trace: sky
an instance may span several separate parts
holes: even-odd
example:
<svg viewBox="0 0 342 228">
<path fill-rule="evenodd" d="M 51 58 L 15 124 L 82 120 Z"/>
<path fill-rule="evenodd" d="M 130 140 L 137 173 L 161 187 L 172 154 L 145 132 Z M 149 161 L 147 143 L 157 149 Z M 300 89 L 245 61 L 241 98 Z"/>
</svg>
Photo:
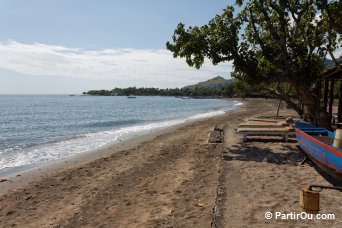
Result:
<svg viewBox="0 0 342 228">
<path fill-rule="evenodd" d="M 184 59 L 174 59 L 171 52 L 167 51 L 165 47 L 166 42 L 170 40 L 177 23 L 182 22 L 189 26 L 206 24 L 209 20 L 222 11 L 227 4 L 232 4 L 233 1 L 221 0 L 212 1 L 208 0 L 96 0 L 0 0 L 0 94 L 73 94 L 94 89 L 112 89 L 116 87 L 142 86 L 147 87 L 172 88 L 184 86 L 206 80 L 219 75 L 229 79 L 232 68 L 232 63 L 226 63 L 214 66 L 208 60 L 200 70 L 188 67 Z"/>
</svg>

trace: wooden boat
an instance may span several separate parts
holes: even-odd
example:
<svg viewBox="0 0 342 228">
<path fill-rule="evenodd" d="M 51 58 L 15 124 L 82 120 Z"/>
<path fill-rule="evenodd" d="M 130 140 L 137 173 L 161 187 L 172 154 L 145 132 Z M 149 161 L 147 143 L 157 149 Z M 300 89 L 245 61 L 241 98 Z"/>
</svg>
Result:
<svg viewBox="0 0 342 228">
<path fill-rule="evenodd" d="M 296 135 L 300 149 L 307 155 L 307 157 L 323 170 L 331 176 L 338 179 L 338 180 L 342 180 L 342 149 L 334 147 L 333 143 L 335 136 L 335 134 L 323 128 L 316 127 L 310 124 L 303 121 L 296 121 L 295 126 Z"/>
</svg>

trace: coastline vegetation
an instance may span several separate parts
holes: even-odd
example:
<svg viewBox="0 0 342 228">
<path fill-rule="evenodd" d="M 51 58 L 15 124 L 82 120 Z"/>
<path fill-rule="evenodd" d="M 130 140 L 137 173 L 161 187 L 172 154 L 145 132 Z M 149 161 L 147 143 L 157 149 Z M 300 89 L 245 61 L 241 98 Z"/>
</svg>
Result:
<svg viewBox="0 0 342 228">
<path fill-rule="evenodd" d="M 91 95 L 117 95 L 184 96 L 215 96 L 238 97 L 270 97 L 283 100 L 301 116 L 304 120 L 326 128 L 330 130 L 329 113 L 320 106 L 322 91 L 321 82 L 323 73 L 328 69 L 327 62 L 327 57 L 331 58 L 330 63 L 339 70 L 341 66 L 340 56 L 335 56 L 334 52 L 342 47 L 341 31 L 342 5 L 340 1 L 277 1 L 267 0 L 259 1 L 247 0 L 245 1 L 235 1 L 235 5 L 229 5 L 219 14 L 203 26 L 190 26 L 186 27 L 184 23 L 179 23 L 175 29 L 171 41 L 166 43 L 167 49 L 172 52 L 174 58 L 184 58 L 189 67 L 201 68 L 205 60 L 210 60 L 214 65 L 226 62 L 232 62 L 234 66 L 232 74 L 234 82 L 219 88 L 194 86 L 177 89 L 139 88 L 131 87 L 123 89 L 116 88 L 112 90 L 89 91 L 84 94 Z M 341 89 L 341 83 L 335 83 L 335 98 Z"/>
<path fill-rule="evenodd" d="M 188 96 L 201 98 L 202 97 L 259 97 L 265 95 L 255 87 L 242 82 L 238 80 L 227 80 L 219 76 L 218 76 L 204 82 L 200 82 L 194 85 L 186 86 L 182 88 L 169 88 L 163 89 L 151 87 L 141 87 L 115 88 L 111 90 L 92 90 L 83 93 L 84 95 L 99 96 L 127 96 L 131 95 L 140 96 Z"/>
<path fill-rule="evenodd" d="M 163 89 L 151 87 L 141 87 L 115 88 L 111 90 L 90 90 L 86 92 L 83 92 L 83 95 L 96 96 L 128 96 L 132 95 L 137 96 L 181 96 L 190 96 L 195 98 L 210 97 L 225 97 L 232 98 L 230 97 L 249 98 L 261 98 L 272 97 L 272 94 L 269 93 L 260 86 L 251 84 L 238 79 L 235 79 L 230 81 L 227 85 L 221 86 L 210 86 L 205 82 L 201 82 L 195 85 L 188 86 L 181 88 L 169 88 Z M 339 95 L 339 89 L 341 85 L 341 82 L 336 82 L 334 91 L 334 98 L 338 99 Z M 292 99 L 296 98 L 294 89 L 287 95 Z"/>
<path fill-rule="evenodd" d="M 112 90 L 92 90 L 83 93 L 83 95 L 100 96 L 127 96 L 131 95 L 140 96 L 205 96 L 203 97 L 212 96 L 216 97 L 220 96 L 229 97 L 233 97 L 235 93 L 234 92 L 234 86 L 230 86 L 225 88 L 220 89 L 200 88 L 196 87 L 194 90 L 187 88 L 171 88 L 161 89 L 152 87 L 150 88 L 141 87 L 141 88 L 132 87 L 124 88 L 115 88 Z"/>
<path fill-rule="evenodd" d="M 234 72 L 235 78 L 252 87 L 257 87 L 259 91 L 264 91 L 272 97 L 283 100 L 307 121 L 323 127 L 330 128 L 328 112 L 319 107 L 317 96 L 317 91 L 320 87 L 321 76 L 327 69 L 324 61 L 328 56 L 333 60 L 335 68 L 341 67 L 339 56 L 335 56 L 334 52 L 342 47 L 341 30 L 342 6 L 341 1 L 277 1 L 267 0 L 257 1 L 249 0 L 243 1 L 239 0 L 233 5 L 228 5 L 221 14 L 216 15 L 206 24 L 202 26 L 187 26 L 183 23 L 179 23 L 175 29 L 171 41 L 166 43 L 167 49 L 171 51 L 175 58 L 183 58 L 190 67 L 200 68 L 206 59 L 210 60 L 214 65 L 230 61 L 234 64 Z"/>
</svg>

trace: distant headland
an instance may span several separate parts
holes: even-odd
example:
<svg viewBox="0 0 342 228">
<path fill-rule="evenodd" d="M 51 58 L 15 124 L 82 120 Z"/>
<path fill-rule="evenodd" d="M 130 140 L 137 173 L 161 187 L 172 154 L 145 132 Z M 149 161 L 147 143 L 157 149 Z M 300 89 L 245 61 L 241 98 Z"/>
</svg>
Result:
<svg viewBox="0 0 342 228">
<path fill-rule="evenodd" d="M 84 95 L 99 96 L 127 96 L 131 95 L 138 96 L 181 96 L 204 97 L 233 97 L 236 93 L 236 87 L 233 79 L 225 79 L 221 76 L 217 76 L 213 78 L 206 81 L 191 85 L 180 88 L 169 88 L 163 89 L 151 87 L 142 87 L 138 88 L 134 87 L 122 88 L 115 88 L 111 90 L 91 90 L 83 93 Z"/>
</svg>

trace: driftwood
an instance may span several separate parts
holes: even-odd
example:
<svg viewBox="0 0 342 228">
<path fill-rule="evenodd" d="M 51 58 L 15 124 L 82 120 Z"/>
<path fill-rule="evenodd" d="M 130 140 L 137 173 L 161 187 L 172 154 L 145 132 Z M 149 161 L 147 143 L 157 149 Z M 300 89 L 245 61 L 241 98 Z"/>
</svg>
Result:
<svg viewBox="0 0 342 228">
<path fill-rule="evenodd" d="M 208 142 L 211 143 L 222 143 L 223 141 L 223 136 L 224 126 L 215 126 L 213 131 L 210 134 Z"/>
</svg>

